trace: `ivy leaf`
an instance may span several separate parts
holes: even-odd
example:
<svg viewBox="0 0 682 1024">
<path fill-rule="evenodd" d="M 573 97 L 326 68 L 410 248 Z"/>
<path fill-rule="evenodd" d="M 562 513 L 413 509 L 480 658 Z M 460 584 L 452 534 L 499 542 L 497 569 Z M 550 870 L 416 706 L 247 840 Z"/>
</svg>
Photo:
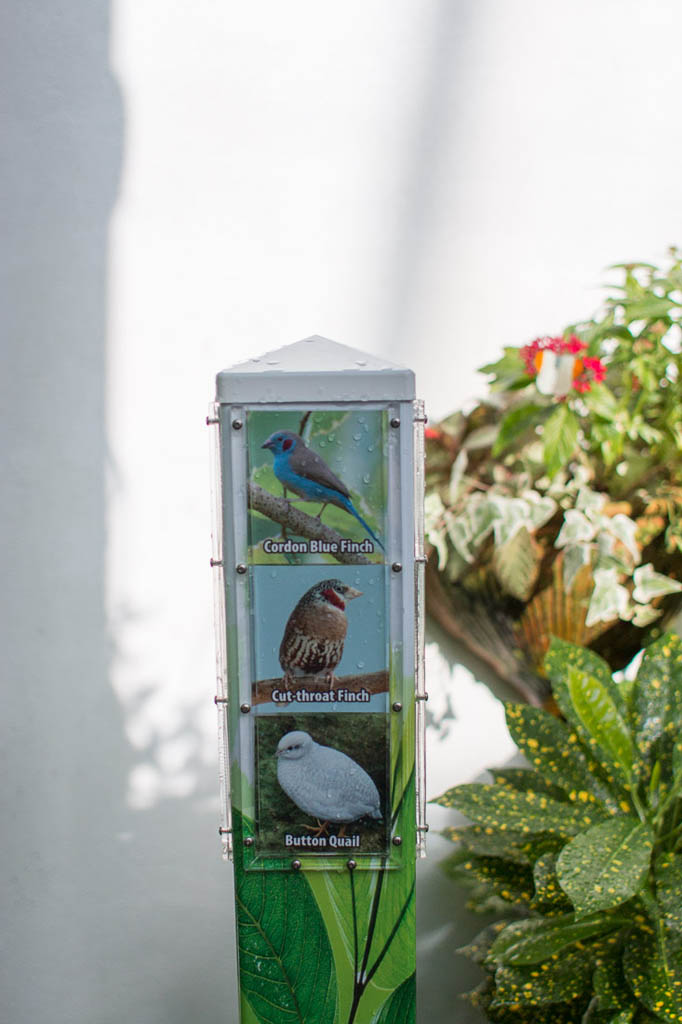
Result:
<svg viewBox="0 0 682 1024">
<path fill-rule="evenodd" d="M 629 593 L 626 587 L 619 583 L 619 571 L 615 568 L 602 568 L 594 570 L 594 588 L 588 609 L 585 624 L 588 628 L 601 622 L 608 623 L 617 618 L 624 616 L 628 609 L 629 603 Z"/>
<path fill-rule="evenodd" d="M 682 961 L 678 941 L 670 941 L 669 937 L 657 936 L 652 929 L 633 931 L 628 940 L 624 956 L 624 965 L 627 981 L 633 993 L 655 1017 L 670 1024 L 678 1024 L 682 1016 Z"/>
<path fill-rule="evenodd" d="M 528 403 L 511 410 L 502 420 L 497 437 L 492 449 L 492 456 L 497 457 L 514 442 L 528 432 L 533 425 L 539 423 L 547 412 L 546 408 L 534 403 Z"/>
<path fill-rule="evenodd" d="M 656 885 L 656 895 L 664 915 L 665 924 L 674 931 L 682 934 L 682 856 L 672 853 L 664 853 L 658 857 L 654 873 Z"/>
<path fill-rule="evenodd" d="M 589 804 L 599 803 L 612 810 L 618 809 L 618 798 L 599 777 L 597 762 L 584 750 L 577 736 L 561 721 L 546 711 L 522 704 L 508 704 L 506 708 L 506 721 L 513 740 L 529 761 L 546 780 L 564 790 L 571 801 Z"/>
<path fill-rule="evenodd" d="M 315 1020 L 321 1024 L 333 1024 L 336 1018 L 337 988 L 332 953 L 323 919 L 304 875 L 286 872 L 241 873 L 237 889 L 237 912 L 239 924 L 241 982 L 244 993 L 262 1024 L 291 1024 L 295 1021 Z"/>
<path fill-rule="evenodd" d="M 526 527 L 522 526 L 504 545 L 495 547 L 492 565 L 500 585 L 505 592 L 521 601 L 527 601 L 532 594 L 539 575 L 543 554 L 543 548 L 532 536 Z"/>
<path fill-rule="evenodd" d="M 544 459 L 548 476 L 552 479 L 560 469 L 564 467 L 575 453 L 577 447 L 579 428 L 579 421 L 566 402 L 562 402 L 556 408 L 544 425 L 543 437 Z"/>
<path fill-rule="evenodd" d="M 504 831 L 508 829 L 531 833 L 546 832 L 568 836 L 590 827 L 603 816 L 599 809 L 579 806 L 554 800 L 541 793 L 514 791 L 505 786 L 473 783 L 456 786 L 434 801 L 446 807 L 454 807 L 474 821 Z"/>
<path fill-rule="evenodd" d="M 652 836 L 648 826 L 629 816 L 623 816 L 596 825 L 577 836 L 564 847 L 557 861 L 557 872 L 560 884 L 571 900 L 579 917 L 620 905 L 636 895 L 647 875 L 653 845 Z"/>
<path fill-rule="evenodd" d="M 499 964 L 519 966 L 529 966 L 546 961 L 578 942 L 583 940 L 615 931 L 630 923 L 628 918 L 601 914 L 589 920 L 576 921 L 572 912 L 550 920 L 530 919 L 509 924 L 494 941 L 490 949 L 489 958 Z"/>
<path fill-rule="evenodd" d="M 597 677 L 569 665 L 566 677 L 554 683 L 554 694 L 561 710 L 575 725 L 578 731 L 592 748 L 600 748 L 602 756 L 627 782 L 630 777 L 634 756 L 633 742 L 626 723 L 608 687 Z"/>
<path fill-rule="evenodd" d="M 403 1024 L 407 1021 L 414 1021 L 416 1009 L 416 977 L 414 973 L 395 990 L 372 1020 L 372 1024 Z"/>
<path fill-rule="evenodd" d="M 651 563 L 635 568 L 633 575 L 634 587 L 632 595 L 634 600 L 642 604 L 646 604 L 653 599 L 682 591 L 682 583 L 668 576 L 655 572 Z"/>
</svg>

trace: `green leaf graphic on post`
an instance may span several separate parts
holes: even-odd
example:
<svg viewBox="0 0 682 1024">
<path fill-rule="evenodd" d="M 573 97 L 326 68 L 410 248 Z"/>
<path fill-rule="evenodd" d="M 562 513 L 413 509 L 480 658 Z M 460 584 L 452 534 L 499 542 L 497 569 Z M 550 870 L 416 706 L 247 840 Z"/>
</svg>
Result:
<svg viewBox="0 0 682 1024">
<path fill-rule="evenodd" d="M 415 974 L 411 974 L 390 997 L 373 1020 L 373 1024 L 401 1024 L 414 1018 L 416 1003 L 416 987 Z"/>
<path fill-rule="evenodd" d="M 337 997 L 336 978 L 330 946 L 323 921 L 305 876 L 293 873 L 270 874 L 250 873 L 241 875 L 237 890 L 237 910 L 240 942 L 239 951 L 242 990 L 263 1024 L 333 1024 L 336 1015 Z"/>
</svg>

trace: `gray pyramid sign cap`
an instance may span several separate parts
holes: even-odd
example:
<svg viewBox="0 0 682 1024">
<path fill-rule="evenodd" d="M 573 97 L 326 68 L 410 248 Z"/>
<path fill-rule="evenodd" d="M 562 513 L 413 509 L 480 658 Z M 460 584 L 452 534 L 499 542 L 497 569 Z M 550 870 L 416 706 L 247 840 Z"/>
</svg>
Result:
<svg viewBox="0 0 682 1024">
<path fill-rule="evenodd" d="M 281 402 L 361 402 L 412 401 L 415 396 L 415 379 L 412 371 L 381 358 L 345 346 L 320 336 L 312 336 L 222 371 L 218 374 L 216 399 L 219 403 L 246 404 L 269 404 Z"/>
</svg>

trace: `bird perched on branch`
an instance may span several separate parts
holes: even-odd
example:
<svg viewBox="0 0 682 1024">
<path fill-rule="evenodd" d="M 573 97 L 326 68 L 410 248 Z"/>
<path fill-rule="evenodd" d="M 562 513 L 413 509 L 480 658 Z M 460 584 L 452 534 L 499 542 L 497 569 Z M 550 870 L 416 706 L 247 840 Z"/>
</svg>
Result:
<svg viewBox="0 0 682 1024">
<path fill-rule="evenodd" d="M 294 674 L 316 674 L 324 672 L 330 688 L 334 680 L 334 670 L 341 660 L 347 631 L 346 602 L 359 596 L 363 593 L 337 579 L 327 579 L 317 584 L 304 593 L 289 617 L 279 651 L 279 659 L 284 672 L 283 682 L 286 687 L 293 679 Z"/>
<path fill-rule="evenodd" d="M 320 519 L 328 503 L 343 509 L 356 518 L 376 544 L 384 551 L 384 546 L 353 505 L 348 489 L 318 454 L 307 447 L 303 439 L 297 434 L 290 431 L 279 431 L 274 433 L 263 443 L 262 447 L 271 450 L 274 456 L 274 472 L 283 487 L 285 498 L 288 489 L 306 501 L 322 501 L 322 506 L 316 518 Z"/>
<path fill-rule="evenodd" d="M 305 731 L 292 731 L 281 737 L 277 747 L 277 776 L 280 786 L 300 809 L 320 821 L 319 834 L 328 822 L 347 823 L 366 816 L 376 819 L 382 818 L 379 793 L 375 784 L 366 771 L 342 751 L 316 743 Z"/>
</svg>

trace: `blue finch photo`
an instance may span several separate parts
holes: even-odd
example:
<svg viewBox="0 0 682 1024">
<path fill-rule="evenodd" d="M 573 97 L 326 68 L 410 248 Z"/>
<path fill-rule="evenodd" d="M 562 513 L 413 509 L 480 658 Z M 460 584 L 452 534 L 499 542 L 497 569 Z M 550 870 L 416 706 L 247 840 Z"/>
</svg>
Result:
<svg viewBox="0 0 682 1024">
<path fill-rule="evenodd" d="M 252 561 L 299 564 L 307 562 L 324 563 L 383 561 L 385 550 L 385 411 L 332 410 L 310 414 L 301 411 L 251 412 L 248 416 L 250 539 Z"/>
</svg>

